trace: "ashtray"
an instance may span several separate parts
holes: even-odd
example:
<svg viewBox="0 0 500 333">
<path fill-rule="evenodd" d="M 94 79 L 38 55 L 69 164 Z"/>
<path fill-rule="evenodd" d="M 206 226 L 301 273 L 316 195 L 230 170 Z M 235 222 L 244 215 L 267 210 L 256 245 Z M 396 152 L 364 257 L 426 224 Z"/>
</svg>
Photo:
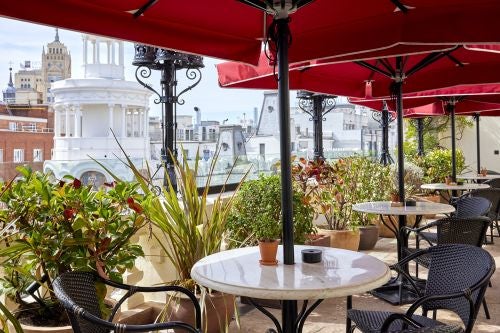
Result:
<svg viewBox="0 0 500 333">
<path fill-rule="evenodd" d="M 322 250 L 316 249 L 305 249 L 301 251 L 302 255 L 302 261 L 305 263 L 317 263 L 321 262 L 322 258 Z"/>
<path fill-rule="evenodd" d="M 463 181 L 459 181 L 458 180 L 457 185 L 464 185 L 464 182 Z"/>
<path fill-rule="evenodd" d="M 416 206 L 416 201 L 411 199 L 405 201 L 405 206 Z"/>
</svg>

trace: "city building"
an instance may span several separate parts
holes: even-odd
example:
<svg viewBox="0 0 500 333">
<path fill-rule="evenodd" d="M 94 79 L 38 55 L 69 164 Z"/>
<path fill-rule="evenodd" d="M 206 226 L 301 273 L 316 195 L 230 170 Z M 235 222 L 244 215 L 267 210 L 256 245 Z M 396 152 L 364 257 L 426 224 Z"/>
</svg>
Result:
<svg viewBox="0 0 500 333">
<path fill-rule="evenodd" d="M 124 148 L 127 154 L 140 169 L 145 165 L 145 161 L 150 159 L 149 118 L 149 98 L 151 93 L 136 82 L 124 80 L 124 42 L 107 38 L 89 35 L 83 35 L 84 79 L 67 79 L 54 82 L 51 89 L 54 96 L 54 146 L 52 158 L 44 163 L 44 172 L 53 173 L 57 179 L 69 174 L 81 179 L 85 183 L 91 183 L 97 186 L 112 180 L 112 176 L 93 159 L 97 160 L 122 179 L 131 180 L 133 175 L 121 160 L 124 156 L 117 143 Z"/>
</svg>

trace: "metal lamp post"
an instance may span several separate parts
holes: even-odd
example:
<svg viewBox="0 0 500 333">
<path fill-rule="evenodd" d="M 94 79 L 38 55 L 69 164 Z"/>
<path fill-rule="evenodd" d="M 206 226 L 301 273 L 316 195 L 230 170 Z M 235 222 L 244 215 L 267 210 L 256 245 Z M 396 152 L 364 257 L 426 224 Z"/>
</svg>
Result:
<svg viewBox="0 0 500 333">
<path fill-rule="evenodd" d="M 389 145 L 388 141 L 389 135 L 389 124 L 395 120 L 395 114 L 388 111 L 387 105 L 384 100 L 384 106 L 381 112 L 372 112 L 372 118 L 381 125 L 382 131 L 382 150 L 380 159 L 380 163 L 384 165 L 392 164 L 394 161 L 390 154 L 389 149 Z"/>
<path fill-rule="evenodd" d="M 200 69 L 204 67 L 203 60 L 201 56 L 187 54 L 154 47 L 141 44 L 135 44 L 135 55 L 132 64 L 138 66 L 135 73 L 136 79 L 140 84 L 157 95 L 153 103 L 162 105 L 162 141 L 161 156 L 166 171 L 164 181 L 165 186 L 168 183 L 166 178 L 167 174 L 172 185 L 176 188 L 176 180 L 173 162 L 177 156 L 176 141 L 176 104 L 183 105 L 185 101 L 179 98 L 179 97 L 199 84 L 202 77 Z M 195 82 L 177 94 L 176 90 L 177 84 L 176 72 L 182 69 L 186 69 L 186 78 Z M 161 71 L 161 80 L 160 78 L 161 89 L 159 92 L 143 81 L 151 76 L 153 70 Z"/>
<path fill-rule="evenodd" d="M 323 132 L 322 123 L 325 119 L 324 116 L 335 108 L 336 103 L 335 100 L 336 96 L 312 93 L 307 91 L 300 91 L 296 94 L 299 101 L 299 108 L 312 117 L 308 120 L 313 120 L 314 150 L 314 160 L 316 161 L 324 159 L 323 140 Z"/>
</svg>

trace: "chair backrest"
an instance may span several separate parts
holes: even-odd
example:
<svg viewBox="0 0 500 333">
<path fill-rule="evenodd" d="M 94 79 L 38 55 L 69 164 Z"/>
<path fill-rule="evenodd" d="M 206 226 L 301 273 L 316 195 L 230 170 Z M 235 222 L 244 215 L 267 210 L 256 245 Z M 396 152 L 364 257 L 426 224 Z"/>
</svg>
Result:
<svg viewBox="0 0 500 333">
<path fill-rule="evenodd" d="M 455 205 L 456 210 L 454 215 L 454 217 L 463 218 L 480 216 L 484 216 L 488 214 L 490 210 L 491 206 L 491 202 L 486 198 L 482 197 L 478 197 L 464 196 L 465 197 L 460 197 L 456 200 Z"/>
<path fill-rule="evenodd" d="M 487 173 L 489 174 L 498 175 L 500 174 L 499 172 L 487 169 Z"/>
<path fill-rule="evenodd" d="M 471 191 L 470 194 L 471 197 L 482 197 L 488 199 L 491 203 L 491 207 L 489 212 L 488 215 L 492 220 L 496 220 L 498 217 L 498 215 L 500 207 L 500 188 L 487 188 L 485 189 L 479 189 Z"/>
<path fill-rule="evenodd" d="M 94 324 L 76 315 L 75 312 L 79 308 L 99 318 L 102 318 L 95 284 L 96 280 L 95 275 L 91 272 L 69 272 L 61 275 L 54 280 L 53 285 L 54 293 L 66 310 L 75 333 L 104 333 L 109 331 L 107 328 Z"/>
<path fill-rule="evenodd" d="M 495 262 L 493 257 L 486 251 L 479 247 L 461 244 L 446 244 L 444 245 L 439 245 L 428 248 L 427 252 L 431 257 L 431 264 L 430 264 L 424 297 L 431 296 L 446 296 L 446 298 L 438 300 L 432 300 L 423 304 L 423 309 L 427 311 L 441 309 L 447 309 L 456 313 L 462 320 L 466 328 L 465 332 L 471 332 L 486 289 L 491 276 L 495 269 Z M 463 292 L 463 296 L 454 298 L 450 298 L 445 295 L 451 295 Z M 470 295 L 471 302 L 467 299 L 467 295 Z"/>
<path fill-rule="evenodd" d="M 491 188 L 500 188 L 500 178 L 493 178 L 495 179 L 491 179 L 484 182 L 484 184 L 488 184 Z"/>
<path fill-rule="evenodd" d="M 484 238 L 491 221 L 488 217 L 480 216 L 475 217 L 463 218 L 452 217 L 444 218 L 436 221 L 437 233 L 437 245 L 446 244 L 466 244 L 476 246 L 482 246 Z"/>
</svg>

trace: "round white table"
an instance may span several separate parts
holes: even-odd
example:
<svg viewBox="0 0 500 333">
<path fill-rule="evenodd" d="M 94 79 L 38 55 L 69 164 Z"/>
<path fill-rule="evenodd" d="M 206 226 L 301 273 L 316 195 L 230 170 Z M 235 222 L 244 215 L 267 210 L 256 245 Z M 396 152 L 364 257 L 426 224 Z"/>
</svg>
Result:
<svg viewBox="0 0 500 333">
<path fill-rule="evenodd" d="M 466 175 L 461 175 L 457 176 L 458 179 L 471 180 L 488 180 L 500 178 L 500 175 L 496 174 L 488 174 L 485 176 L 484 176 L 480 174 L 464 174 Z"/>
<path fill-rule="evenodd" d="M 326 298 L 346 296 L 367 291 L 382 285 L 390 279 L 390 271 L 388 265 L 374 257 L 358 252 L 326 247 L 295 245 L 294 249 L 295 265 L 284 265 L 280 259 L 276 266 L 264 266 L 259 264 L 260 255 L 258 247 L 249 247 L 223 251 L 206 257 L 197 262 L 193 267 L 191 273 L 192 278 L 200 285 L 219 291 L 252 298 L 257 298 L 287 300 L 304 300 L 303 312 L 301 311 L 295 329 L 300 332 L 307 316 L 322 300 Z M 322 249 L 322 261 L 318 263 L 302 263 L 301 249 Z M 279 322 L 267 311 L 266 315 L 279 327 Z M 307 309 L 307 300 L 318 300 Z M 282 246 L 279 246 L 277 258 L 282 258 Z M 257 308 L 262 311 L 262 307 L 254 303 Z"/>
<path fill-rule="evenodd" d="M 489 188 L 490 186 L 487 184 L 470 183 L 466 183 L 459 185 L 454 185 L 442 183 L 432 183 L 430 184 L 422 184 L 421 187 L 422 189 L 433 190 L 441 191 L 446 190 L 451 191 L 455 190 L 456 191 L 466 191 L 470 190 L 479 189 Z"/>
<path fill-rule="evenodd" d="M 416 215 L 416 220 L 415 227 L 418 227 L 423 215 L 432 214 L 447 214 L 455 211 L 454 207 L 448 204 L 429 202 L 416 202 L 416 206 L 393 206 L 391 202 L 387 201 L 370 202 L 358 203 L 353 205 L 353 210 L 358 212 L 376 214 L 380 215 L 381 222 L 394 233 L 397 241 L 397 246 L 398 262 L 403 258 L 403 249 L 408 246 L 408 240 L 405 232 L 406 222 L 404 218 L 399 218 L 397 222 L 393 220 L 394 216 L 399 216 Z M 402 284 L 399 282 L 382 288 L 372 293 L 376 296 L 396 305 L 413 302 L 414 298 L 414 294 L 406 290 L 401 290 Z"/>
</svg>

